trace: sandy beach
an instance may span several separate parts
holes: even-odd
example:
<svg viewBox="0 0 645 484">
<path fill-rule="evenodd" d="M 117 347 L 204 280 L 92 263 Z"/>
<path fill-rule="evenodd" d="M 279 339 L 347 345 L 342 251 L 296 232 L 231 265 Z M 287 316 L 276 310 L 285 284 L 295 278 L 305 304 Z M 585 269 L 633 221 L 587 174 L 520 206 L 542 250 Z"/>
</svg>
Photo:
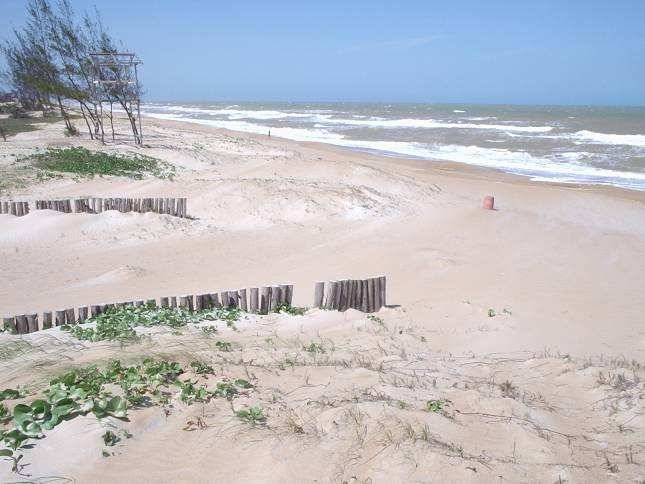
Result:
<svg viewBox="0 0 645 484">
<path fill-rule="evenodd" d="M 111 152 L 137 152 L 164 160 L 177 168 L 175 179 L 100 177 L 85 179 L 64 176 L 13 190 L 3 198 L 26 200 L 87 196 L 187 197 L 190 219 L 136 213 L 66 214 L 42 209 L 21 217 L 0 214 L 0 312 L 10 315 L 97 303 L 283 283 L 295 284 L 295 305 L 312 306 L 314 282 L 385 274 L 388 280 L 388 307 L 378 312 L 379 324 L 354 310 L 340 313 L 314 309 L 302 316 L 252 316 L 235 331 L 220 329 L 236 346 L 232 354 L 214 352 L 211 339 L 195 328 L 178 335 L 159 328 L 148 341 L 123 348 L 118 344 L 78 342 L 57 328 L 23 336 L 0 334 L 0 388 L 29 384 L 35 388 L 70 366 L 107 361 L 116 357 L 133 362 L 150 353 L 183 361 L 203 357 L 225 374 L 248 375 L 257 389 L 241 401 L 260 402 L 269 414 L 266 426 L 255 428 L 237 422 L 225 400 L 198 407 L 178 406 L 169 417 L 154 407 L 135 410 L 126 426 L 134 436 L 120 444 L 112 457 L 101 457 L 101 424 L 89 417 L 63 423 L 24 455 L 31 477 L 62 476 L 78 482 L 535 482 L 641 482 L 645 477 L 645 421 L 643 413 L 645 342 L 645 193 L 608 187 L 533 182 L 518 176 L 458 164 L 382 156 L 325 145 L 145 118 L 143 147 L 137 148 L 125 138 L 104 146 L 83 136 L 66 139 L 59 122 L 0 142 L 0 166 L 10 171 L 26 162 L 16 160 L 45 147 L 81 146 Z M 424 402 L 435 398 L 449 402 L 441 412 L 423 411 Z M 311 340 L 323 342 L 324 353 L 310 355 L 301 348 Z M 205 430 L 181 430 L 197 414 L 207 422 Z M 495 195 L 496 211 L 482 210 L 483 196 Z M 13 480 L 9 463 L 1 461 L 2 482 Z M 295 358 L 296 364 L 283 369 L 284 358 Z"/>
</svg>

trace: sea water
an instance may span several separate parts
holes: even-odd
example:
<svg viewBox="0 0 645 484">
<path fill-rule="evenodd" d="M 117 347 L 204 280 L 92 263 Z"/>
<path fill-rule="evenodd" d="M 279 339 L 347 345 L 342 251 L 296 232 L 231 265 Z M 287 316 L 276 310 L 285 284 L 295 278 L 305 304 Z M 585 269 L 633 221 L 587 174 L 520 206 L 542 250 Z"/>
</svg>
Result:
<svg viewBox="0 0 645 484">
<path fill-rule="evenodd" d="M 142 114 L 158 118 L 185 121 L 245 132 L 265 134 L 300 141 L 314 141 L 396 156 L 448 161 L 493 168 L 530 177 L 535 180 L 608 185 L 645 191 L 645 107 L 590 107 L 448 104 L 288 103 L 195 103 L 151 102 L 143 105 Z"/>
</svg>

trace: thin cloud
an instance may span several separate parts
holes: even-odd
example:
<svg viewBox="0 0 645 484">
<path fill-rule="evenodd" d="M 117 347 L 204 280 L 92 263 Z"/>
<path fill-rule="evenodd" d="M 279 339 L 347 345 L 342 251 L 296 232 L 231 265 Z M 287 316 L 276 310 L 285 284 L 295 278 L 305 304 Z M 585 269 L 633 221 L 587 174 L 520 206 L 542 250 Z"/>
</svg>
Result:
<svg viewBox="0 0 645 484">
<path fill-rule="evenodd" d="M 355 45 L 344 48 L 339 51 L 340 53 L 359 52 L 373 50 L 405 50 L 429 44 L 438 39 L 440 36 L 426 36 L 424 37 L 420 37 L 387 41 L 377 42 L 366 44 Z"/>
</svg>

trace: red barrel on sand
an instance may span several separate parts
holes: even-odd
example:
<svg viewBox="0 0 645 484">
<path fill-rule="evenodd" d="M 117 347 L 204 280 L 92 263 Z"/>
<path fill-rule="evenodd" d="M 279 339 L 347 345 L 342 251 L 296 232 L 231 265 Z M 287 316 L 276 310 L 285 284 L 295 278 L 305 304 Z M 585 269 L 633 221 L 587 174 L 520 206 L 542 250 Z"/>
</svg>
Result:
<svg viewBox="0 0 645 484">
<path fill-rule="evenodd" d="M 489 210 L 493 210 L 494 208 L 494 197 L 489 195 L 484 197 L 483 202 L 483 208 Z"/>
</svg>

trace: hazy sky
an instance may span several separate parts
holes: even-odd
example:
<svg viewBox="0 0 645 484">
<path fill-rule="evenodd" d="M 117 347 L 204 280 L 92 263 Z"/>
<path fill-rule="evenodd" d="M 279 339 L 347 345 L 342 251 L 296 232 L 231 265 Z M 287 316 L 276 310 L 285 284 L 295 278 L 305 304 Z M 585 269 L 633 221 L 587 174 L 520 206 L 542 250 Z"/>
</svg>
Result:
<svg viewBox="0 0 645 484">
<path fill-rule="evenodd" d="M 645 0 L 536 0 L 410 1 L 344 0 L 294 1 L 86 0 L 71 0 L 78 11 L 97 6 L 111 32 L 142 57 L 144 79 L 148 100 L 241 100 L 421 102 L 477 102 L 488 103 L 645 105 Z M 0 0 L 0 37 L 23 22 L 25 0 Z"/>
</svg>

